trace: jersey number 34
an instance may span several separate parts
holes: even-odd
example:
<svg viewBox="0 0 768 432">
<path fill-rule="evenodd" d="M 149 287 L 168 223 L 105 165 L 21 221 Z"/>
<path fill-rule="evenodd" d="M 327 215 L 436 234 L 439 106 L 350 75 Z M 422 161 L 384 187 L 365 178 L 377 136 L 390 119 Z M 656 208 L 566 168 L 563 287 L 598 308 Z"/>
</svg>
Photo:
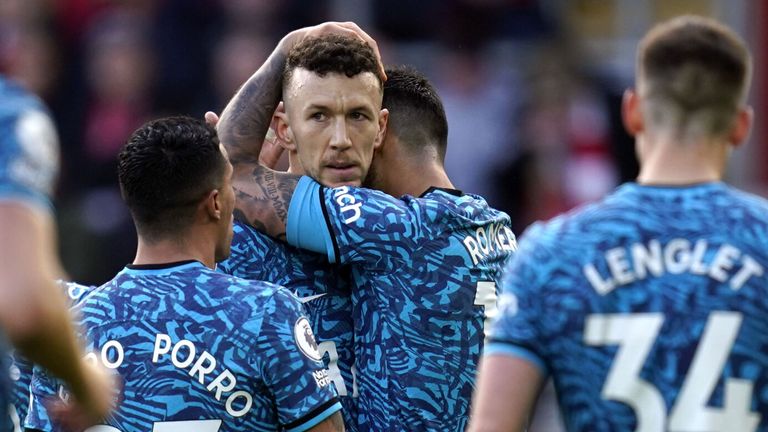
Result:
<svg viewBox="0 0 768 432">
<path fill-rule="evenodd" d="M 640 373 L 664 322 L 664 315 L 660 313 L 614 314 L 592 314 L 587 317 L 584 333 L 584 343 L 595 346 L 618 345 L 618 350 L 603 387 L 601 395 L 604 399 L 618 401 L 629 405 L 635 412 L 637 420 L 637 432 L 665 431 L 678 432 L 709 431 L 755 431 L 760 421 L 760 414 L 751 411 L 753 383 L 748 380 L 733 378 L 726 379 L 722 408 L 708 407 L 707 403 L 716 386 L 742 323 L 742 314 L 734 312 L 717 311 L 710 314 L 691 364 L 668 418 L 665 403 L 658 389 L 640 377 Z"/>
</svg>

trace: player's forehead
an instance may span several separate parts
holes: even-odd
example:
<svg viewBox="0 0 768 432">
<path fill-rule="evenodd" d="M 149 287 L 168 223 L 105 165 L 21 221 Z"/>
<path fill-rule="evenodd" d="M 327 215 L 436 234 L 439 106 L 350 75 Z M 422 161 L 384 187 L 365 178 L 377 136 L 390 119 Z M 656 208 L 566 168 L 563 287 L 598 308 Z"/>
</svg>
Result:
<svg viewBox="0 0 768 432">
<path fill-rule="evenodd" d="M 328 73 L 322 76 L 303 68 L 297 68 L 293 73 L 290 81 L 286 87 L 285 102 L 301 109 L 306 109 L 313 106 L 334 106 L 338 104 L 351 105 L 364 105 L 377 110 L 381 108 L 382 88 L 379 80 L 373 72 L 364 72 L 351 77 L 336 73 Z"/>
</svg>

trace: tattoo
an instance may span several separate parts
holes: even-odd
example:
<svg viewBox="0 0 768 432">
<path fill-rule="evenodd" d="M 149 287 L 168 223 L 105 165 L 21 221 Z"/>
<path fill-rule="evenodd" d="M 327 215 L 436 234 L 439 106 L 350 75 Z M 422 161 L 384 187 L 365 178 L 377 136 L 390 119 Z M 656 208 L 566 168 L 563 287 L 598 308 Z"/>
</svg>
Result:
<svg viewBox="0 0 768 432">
<path fill-rule="evenodd" d="M 284 222 L 287 222 L 287 207 L 289 204 L 289 199 L 281 192 L 284 192 L 284 186 L 278 183 L 275 178 L 275 172 L 271 171 L 264 172 L 263 180 L 267 195 L 270 199 L 274 208 L 274 210 L 278 218 Z M 258 169 L 254 169 L 254 177 L 256 177 Z"/>
<path fill-rule="evenodd" d="M 275 51 L 262 66 L 243 86 L 229 103 L 222 114 L 217 128 L 220 140 L 228 152 L 231 163 L 235 165 L 242 163 L 258 163 L 258 157 L 263 141 L 272 119 L 273 114 L 281 98 L 282 86 L 281 78 L 286 56 L 279 51 Z"/>
<path fill-rule="evenodd" d="M 238 176 L 235 182 L 236 200 L 236 206 L 235 217 L 239 220 L 248 224 L 260 231 L 280 240 L 286 241 L 286 227 L 289 205 L 298 181 L 298 176 L 274 171 L 257 165 L 252 169 L 250 177 Z"/>
<path fill-rule="evenodd" d="M 259 154 L 275 110 L 281 98 L 282 86 L 281 78 L 286 58 L 282 52 L 276 50 L 259 69 L 243 86 L 225 108 L 217 127 L 220 140 L 224 146 L 235 171 L 234 178 L 236 194 L 236 218 L 273 237 L 282 240 L 286 239 L 286 226 L 289 204 L 298 180 L 297 176 L 276 172 L 259 165 Z"/>
</svg>

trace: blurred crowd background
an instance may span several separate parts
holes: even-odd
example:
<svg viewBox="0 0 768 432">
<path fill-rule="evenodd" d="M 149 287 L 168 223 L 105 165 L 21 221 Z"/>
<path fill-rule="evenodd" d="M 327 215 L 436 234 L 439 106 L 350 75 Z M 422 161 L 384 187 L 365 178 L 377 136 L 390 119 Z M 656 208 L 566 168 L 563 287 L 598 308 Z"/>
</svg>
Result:
<svg viewBox="0 0 768 432">
<path fill-rule="evenodd" d="M 146 120 L 177 113 L 201 117 L 206 110 L 221 111 L 238 86 L 262 64 L 278 40 L 290 30 L 328 20 L 354 20 L 377 39 L 386 64 L 411 64 L 425 73 L 436 85 L 445 103 L 449 122 L 448 171 L 458 188 L 485 196 L 491 204 L 511 214 L 518 235 L 531 223 L 597 198 L 638 174 L 632 140 L 624 133 L 620 120 L 621 92 L 632 83 L 635 44 L 653 23 L 684 13 L 712 16 L 731 26 L 747 40 L 755 56 L 755 80 L 750 98 L 756 110 L 756 127 L 748 144 L 738 153 L 729 172 L 729 182 L 766 196 L 768 192 L 766 133 L 761 124 L 768 107 L 768 92 L 763 80 L 768 43 L 768 7 L 763 0 L 191 0 L 0 0 L 0 70 L 42 97 L 52 110 L 61 137 L 62 167 L 57 202 L 62 259 L 71 278 L 81 283 L 102 284 L 133 258 L 136 236 L 116 185 L 115 156 L 129 134 Z"/>
</svg>

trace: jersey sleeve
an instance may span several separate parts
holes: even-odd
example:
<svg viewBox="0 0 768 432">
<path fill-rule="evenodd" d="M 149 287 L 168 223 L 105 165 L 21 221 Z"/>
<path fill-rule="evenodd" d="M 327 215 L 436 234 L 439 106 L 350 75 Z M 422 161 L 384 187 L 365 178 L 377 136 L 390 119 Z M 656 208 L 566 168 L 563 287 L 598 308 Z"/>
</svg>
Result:
<svg viewBox="0 0 768 432">
<path fill-rule="evenodd" d="M 281 288 L 268 301 L 257 344 L 257 349 L 263 362 L 260 366 L 261 373 L 267 386 L 274 397 L 278 418 L 286 431 L 293 432 L 301 432 L 313 427 L 341 409 L 341 405 L 322 361 L 309 321 L 297 299 L 286 290 Z"/>
<path fill-rule="evenodd" d="M 529 235 L 524 235 L 518 250 L 512 257 L 504 272 L 501 295 L 498 304 L 498 317 L 492 326 L 484 351 L 484 355 L 505 355 L 514 356 L 530 362 L 540 370 L 544 377 L 549 373 L 546 361 L 546 335 L 540 321 L 550 319 L 543 315 L 540 302 L 545 301 L 541 291 L 545 289 L 552 269 L 554 255 L 537 240 L 537 235 L 529 230 Z"/>
<path fill-rule="evenodd" d="M 59 154 L 58 139 L 53 122 L 45 111 L 31 107 L 9 115 L 7 112 L 0 120 L 0 200 L 8 200 L 19 201 L 46 209 L 50 209 L 50 199 L 58 172 Z"/>
<path fill-rule="evenodd" d="M 420 227 L 425 218 L 418 206 L 390 196 L 382 192 L 363 188 L 350 187 L 326 188 L 308 177 L 301 177 L 289 206 L 286 236 L 288 243 L 301 248 L 325 254 L 331 263 L 366 262 L 373 265 L 377 263 L 388 268 L 385 264 L 389 259 L 409 260 L 410 252 L 417 249 L 422 236 Z"/>
</svg>

